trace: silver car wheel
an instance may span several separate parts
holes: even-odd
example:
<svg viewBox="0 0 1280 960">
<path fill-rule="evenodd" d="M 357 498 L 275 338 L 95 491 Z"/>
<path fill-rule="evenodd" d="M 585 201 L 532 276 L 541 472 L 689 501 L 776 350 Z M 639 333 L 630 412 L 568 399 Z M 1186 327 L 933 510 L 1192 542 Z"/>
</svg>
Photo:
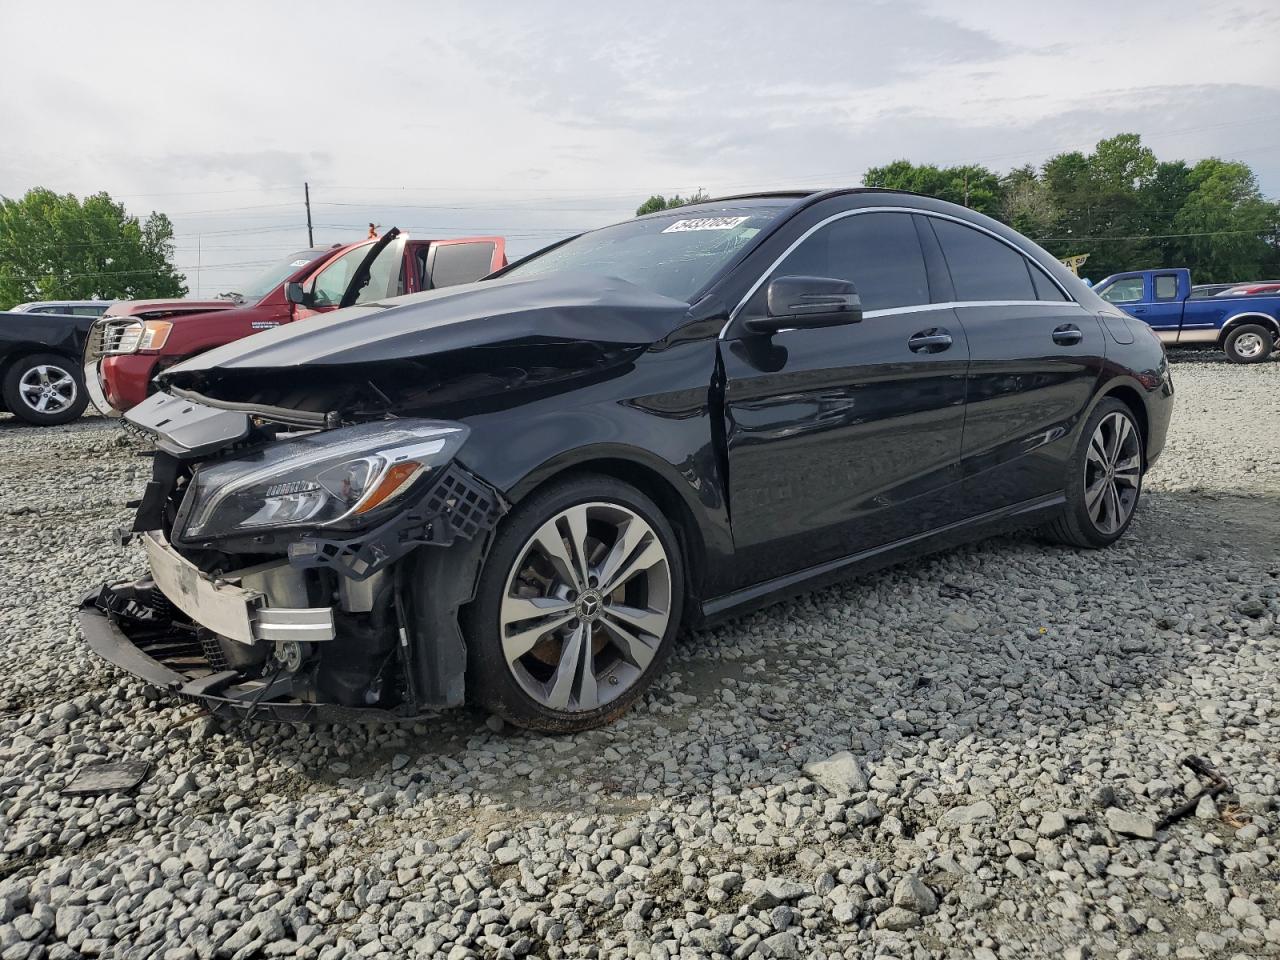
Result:
<svg viewBox="0 0 1280 960">
<path fill-rule="evenodd" d="M 499 615 L 503 656 L 519 686 L 542 707 L 561 712 L 585 712 L 604 706 L 631 688 L 644 674 L 656 656 L 669 625 L 671 612 L 671 565 L 664 546 L 651 525 L 629 508 L 607 502 L 590 502 L 566 508 L 540 526 L 520 550 L 506 581 Z"/>
<path fill-rule="evenodd" d="M 1142 470 L 1139 435 L 1128 417 L 1118 412 L 1111 412 L 1100 421 L 1090 441 L 1085 463 L 1084 495 L 1086 508 L 1093 524 L 1099 532 L 1109 536 L 1118 532 L 1128 520 L 1137 502 Z"/>
<path fill-rule="evenodd" d="M 1252 359 L 1260 355 L 1265 347 L 1264 341 L 1261 335 L 1251 332 L 1241 333 L 1234 343 L 1234 349 L 1239 356 L 1245 359 Z"/>
<path fill-rule="evenodd" d="M 25 405 L 37 413 L 48 414 L 60 413 L 73 405 L 77 397 L 78 387 L 71 373 L 60 367 L 42 363 L 27 370 L 19 380 L 18 392 Z"/>
</svg>

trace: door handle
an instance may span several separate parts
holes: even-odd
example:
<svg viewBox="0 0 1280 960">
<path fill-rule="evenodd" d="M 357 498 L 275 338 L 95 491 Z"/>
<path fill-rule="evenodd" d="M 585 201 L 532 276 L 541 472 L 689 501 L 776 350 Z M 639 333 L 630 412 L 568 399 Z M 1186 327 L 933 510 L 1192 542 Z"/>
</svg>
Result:
<svg viewBox="0 0 1280 960">
<path fill-rule="evenodd" d="M 1146 312 L 1146 307 L 1134 307 L 1132 311 L 1136 314 L 1141 314 Z"/>
<path fill-rule="evenodd" d="M 1078 327 L 1073 324 L 1065 324 L 1054 329 L 1052 336 L 1053 341 L 1059 345 L 1066 346 L 1080 343 L 1084 338 L 1084 334 Z"/>
<path fill-rule="evenodd" d="M 912 352 L 923 353 L 937 353 L 948 349 L 953 343 L 953 339 L 948 330 L 941 328 L 930 328 L 912 335 L 906 343 Z"/>
</svg>

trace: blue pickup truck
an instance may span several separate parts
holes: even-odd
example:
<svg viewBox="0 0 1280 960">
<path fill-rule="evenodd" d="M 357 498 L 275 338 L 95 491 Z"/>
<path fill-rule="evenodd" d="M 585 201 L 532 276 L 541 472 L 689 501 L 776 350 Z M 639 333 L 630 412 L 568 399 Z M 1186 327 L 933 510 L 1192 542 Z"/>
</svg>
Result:
<svg viewBox="0 0 1280 960">
<path fill-rule="evenodd" d="M 1192 286 L 1189 269 L 1179 268 L 1130 272 L 1112 275 L 1095 285 L 1094 290 L 1099 296 L 1148 324 L 1166 344 L 1216 344 L 1233 363 L 1256 363 L 1265 361 L 1280 344 L 1280 293 L 1275 284 L 1259 284 L 1258 292 L 1243 292 L 1252 289 L 1248 284 Z"/>
</svg>

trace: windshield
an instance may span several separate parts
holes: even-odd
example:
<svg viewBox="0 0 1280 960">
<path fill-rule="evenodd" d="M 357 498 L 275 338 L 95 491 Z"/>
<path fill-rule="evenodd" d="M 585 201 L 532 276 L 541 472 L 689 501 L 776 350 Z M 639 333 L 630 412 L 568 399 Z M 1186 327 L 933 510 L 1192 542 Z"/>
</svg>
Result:
<svg viewBox="0 0 1280 960">
<path fill-rule="evenodd" d="M 306 249 L 292 253 L 278 261 L 236 292 L 247 302 L 252 303 L 259 301 L 277 287 L 289 276 L 329 251 L 325 249 Z"/>
<path fill-rule="evenodd" d="M 506 277 L 529 277 L 568 271 L 589 273 L 619 278 L 659 294 L 688 302 L 732 256 L 786 209 L 784 205 L 768 206 L 753 205 L 730 209 L 717 209 L 714 216 L 708 216 L 706 208 L 668 211 L 667 215 L 630 221 L 586 233 L 505 272 Z"/>
</svg>

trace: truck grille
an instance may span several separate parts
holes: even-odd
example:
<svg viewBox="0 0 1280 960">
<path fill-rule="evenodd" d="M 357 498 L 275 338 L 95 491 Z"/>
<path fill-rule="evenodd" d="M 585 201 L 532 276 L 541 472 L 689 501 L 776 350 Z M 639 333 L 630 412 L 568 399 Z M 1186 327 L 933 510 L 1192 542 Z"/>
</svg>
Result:
<svg viewBox="0 0 1280 960">
<path fill-rule="evenodd" d="M 143 326 L 141 322 L 133 319 L 108 317 L 98 320 L 91 328 L 86 342 L 85 363 L 91 363 L 106 355 L 132 353 L 136 351 L 141 337 Z"/>
</svg>

